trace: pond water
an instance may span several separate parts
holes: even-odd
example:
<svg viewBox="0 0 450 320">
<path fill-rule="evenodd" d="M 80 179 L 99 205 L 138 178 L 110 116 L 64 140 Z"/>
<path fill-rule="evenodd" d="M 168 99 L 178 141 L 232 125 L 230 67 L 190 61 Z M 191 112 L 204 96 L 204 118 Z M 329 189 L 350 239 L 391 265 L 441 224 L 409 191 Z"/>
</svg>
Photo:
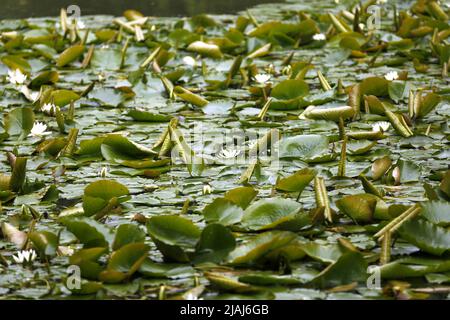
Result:
<svg viewBox="0 0 450 320">
<path fill-rule="evenodd" d="M 267 3 L 282 2 L 282 0 L 177 0 L 99 0 L 95 1 L 89 0 L 1 0 L 2 8 L 0 11 L 0 19 L 10 19 L 49 16 L 58 15 L 60 8 L 72 5 L 78 5 L 81 10 L 81 14 L 86 15 L 101 14 L 120 15 L 126 9 L 133 8 L 142 12 L 146 15 L 155 16 L 190 16 L 201 13 L 233 13 L 253 6 L 262 3 Z"/>
</svg>

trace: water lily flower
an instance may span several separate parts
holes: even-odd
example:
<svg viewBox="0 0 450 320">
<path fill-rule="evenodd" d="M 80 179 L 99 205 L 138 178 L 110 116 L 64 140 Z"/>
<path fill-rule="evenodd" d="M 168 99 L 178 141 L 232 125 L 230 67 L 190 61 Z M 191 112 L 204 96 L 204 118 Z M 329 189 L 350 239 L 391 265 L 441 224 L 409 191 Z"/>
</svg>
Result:
<svg viewBox="0 0 450 320">
<path fill-rule="evenodd" d="M 313 35 L 313 40 L 318 41 L 322 41 L 326 40 L 326 36 L 324 34 L 320 33 L 316 34 Z"/>
<path fill-rule="evenodd" d="M 189 56 L 184 56 L 182 60 L 184 64 L 188 66 L 193 68 L 196 67 L 197 63 L 197 62 L 193 57 Z"/>
<path fill-rule="evenodd" d="M 41 122 L 36 121 L 33 126 L 29 135 L 29 136 L 38 137 L 50 134 L 52 133 L 45 130 L 47 130 L 47 125 Z"/>
<path fill-rule="evenodd" d="M 15 254 L 12 256 L 14 261 L 18 264 L 28 264 L 35 260 L 37 256 L 35 251 L 32 249 L 28 250 L 19 251 L 16 256 Z"/>
<path fill-rule="evenodd" d="M 75 251 L 74 249 L 68 246 L 58 246 L 58 253 L 63 256 L 72 256 Z"/>
<path fill-rule="evenodd" d="M 98 76 L 98 81 L 101 82 L 105 81 L 106 78 L 104 74 L 103 73 L 99 73 Z"/>
<path fill-rule="evenodd" d="M 80 20 L 77 20 L 77 28 L 81 30 L 86 28 L 86 26 L 84 22 Z"/>
<path fill-rule="evenodd" d="M 399 76 L 397 71 L 391 71 L 389 72 L 385 75 L 385 79 L 389 81 L 392 81 L 398 79 Z"/>
<path fill-rule="evenodd" d="M 32 92 L 26 85 L 22 85 L 20 89 L 20 91 L 27 99 L 33 103 L 37 101 L 39 98 L 41 94 L 40 92 Z"/>
<path fill-rule="evenodd" d="M 234 149 L 222 149 L 219 153 L 217 157 L 220 158 L 225 159 L 234 158 L 238 156 L 241 152 L 240 150 Z"/>
<path fill-rule="evenodd" d="M 292 69 L 291 65 L 288 65 L 284 67 L 283 68 L 281 71 L 282 74 L 285 75 L 291 75 L 292 71 Z"/>
<path fill-rule="evenodd" d="M 268 82 L 269 81 L 271 77 L 270 74 L 257 74 L 254 78 L 254 80 L 260 84 L 264 84 Z"/>
<path fill-rule="evenodd" d="M 99 176 L 103 178 L 104 178 L 108 175 L 109 171 L 109 167 L 108 166 L 104 166 L 100 169 L 99 174 Z"/>
<path fill-rule="evenodd" d="M 378 122 L 374 123 L 372 127 L 373 131 L 377 132 L 381 131 L 382 132 L 387 132 L 385 131 L 389 130 L 391 124 L 389 122 L 383 121 Z"/>
<path fill-rule="evenodd" d="M 203 191 L 202 189 L 203 195 L 210 194 L 212 191 L 212 187 L 209 185 L 207 184 L 203 186 Z"/>
<path fill-rule="evenodd" d="M 27 75 L 23 74 L 20 69 L 16 69 L 14 70 L 8 70 L 8 74 L 7 79 L 11 83 L 15 85 L 19 85 L 23 84 L 26 80 L 27 79 Z"/>
<path fill-rule="evenodd" d="M 187 295 L 186 293 L 185 300 L 203 300 L 203 298 L 197 298 L 199 297 L 194 294 L 190 293 L 188 293 Z"/>
<path fill-rule="evenodd" d="M 41 108 L 41 112 L 42 110 L 45 114 L 46 113 L 50 114 L 55 112 L 56 110 L 56 105 L 55 105 L 52 103 L 46 103 L 48 104 L 44 104 Z"/>
</svg>

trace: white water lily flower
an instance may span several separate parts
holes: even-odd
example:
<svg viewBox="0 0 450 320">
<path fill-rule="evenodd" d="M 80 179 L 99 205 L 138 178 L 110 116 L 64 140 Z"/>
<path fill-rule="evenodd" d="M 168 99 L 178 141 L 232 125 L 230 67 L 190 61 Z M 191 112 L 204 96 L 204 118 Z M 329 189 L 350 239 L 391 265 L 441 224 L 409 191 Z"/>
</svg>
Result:
<svg viewBox="0 0 450 320">
<path fill-rule="evenodd" d="M 202 191 L 204 195 L 209 194 L 212 192 L 212 187 L 209 185 L 207 184 L 203 186 L 203 190 Z"/>
<path fill-rule="evenodd" d="M 313 35 L 313 40 L 319 41 L 323 41 L 326 40 L 326 36 L 324 34 L 320 33 L 316 34 Z"/>
<path fill-rule="evenodd" d="M 391 81 L 398 79 L 399 76 L 397 71 L 391 71 L 389 72 L 384 76 L 386 80 Z"/>
<path fill-rule="evenodd" d="M 189 56 L 184 56 L 182 60 L 184 64 L 188 66 L 193 68 L 196 67 L 197 63 L 197 62 L 193 57 Z"/>
<path fill-rule="evenodd" d="M 11 83 L 15 85 L 19 85 L 23 84 L 26 80 L 27 79 L 27 75 L 23 74 L 20 69 L 16 69 L 14 70 L 8 70 L 8 74 L 7 79 Z"/>
<path fill-rule="evenodd" d="M 267 83 L 270 79 L 271 78 L 270 74 L 257 74 L 254 78 L 255 81 L 261 84 L 263 84 Z"/>
<path fill-rule="evenodd" d="M 104 166 L 100 169 L 99 174 L 99 176 L 103 178 L 104 178 L 108 175 L 109 171 L 109 167 L 108 166 Z"/>
<path fill-rule="evenodd" d="M 35 260 L 37 256 L 35 251 L 32 249 L 28 250 L 19 251 L 16 256 L 15 254 L 12 256 L 14 261 L 18 264 L 24 264 L 29 263 Z"/>
<path fill-rule="evenodd" d="M 77 20 L 77 28 L 81 30 L 81 29 L 85 29 L 86 27 L 85 23 L 83 21 L 79 20 Z"/>
<path fill-rule="evenodd" d="M 228 159 L 237 157 L 241 152 L 240 150 L 234 149 L 222 149 L 217 156 L 219 158 L 224 159 Z"/>
<path fill-rule="evenodd" d="M 203 298 L 197 298 L 199 297 L 191 293 L 189 293 L 185 296 L 185 300 L 203 300 Z"/>
<path fill-rule="evenodd" d="M 30 136 L 38 137 L 50 134 L 52 133 L 45 130 L 47 130 L 47 125 L 44 124 L 44 123 L 36 121 L 33 126 L 29 135 Z"/>
<path fill-rule="evenodd" d="M 378 131 L 385 132 L 390 129 L 391 124 L 388 122 L 384 121 L 380 121 L 373 124 L 372 129 L 373 131 L 378 132 Z"/>
<path fill-rule="evenodd" d="M 74 249 L 68 246 L 58 246 L 58 253 L 63 256 L 72 256 L 75 251 Z"/>
<path fill-rule="evenodd" d="M 56 110 L 56 105 L 55 105 L 51 103 L 47 103 L 45 104 L 41 107 L 41 111 L 45 112 L 46 113 L 54 113 Z"/>
<path fill-rule="evenodd" d="M 20 91 L 27 99 L 33 103 L 37 101 L 39 98 L 41 93 L 39 92 L 32 92 L 26 85 L 22 85 L 20 89 Z"/>
</svg>

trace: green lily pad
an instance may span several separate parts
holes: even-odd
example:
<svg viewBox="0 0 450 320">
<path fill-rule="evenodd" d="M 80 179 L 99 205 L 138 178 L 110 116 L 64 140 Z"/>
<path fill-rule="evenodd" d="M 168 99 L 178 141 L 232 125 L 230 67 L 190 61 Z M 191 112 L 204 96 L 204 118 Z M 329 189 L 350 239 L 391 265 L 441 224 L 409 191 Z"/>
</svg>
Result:
<svg viewBox="0 0 450 320">
<path fill-rule="evenodd" d="M 32 232 L 29 236 L 29 238 L 33 244 L 37 249 L 38 252 L 43 256 L 52 256 L 56 255 L 56 251 L 58 246 L 59 240 L 58 235 L 48 231 L 41 231 L 39 232 Z"/>
<path fill-rule="evenodd" d="M 297 135 L 297 136 L 281 139 L 279 143 L 279 152 L 281 158 L 294 158 L 307 159 L 315 157 L 327 152 L 328 150 L 328 139 L 326 136 L 318 135 Z"/>
<path fill-rule="evenodd" d="M 67 229 L 76 236 L 79 241 L 83 244 L 85 248 L 102 247 L 108 247 L 112 240 L 112 234 L 111 230 L 102 224 L 90 218 L 84 217 L 65 217 L 61 219 L 61 223 L 66 226 Z"/>
<path fill-rule="evenodd" d="M 296 238 L 296 234 L 288 231 L 268 231 L 260 234 L 247 242 L 236 247 L 236 249 L 231 252 L 228 258 L 229 263 L 234 265 L 249 264 L 256 264 L 267 255 L 271 252 L 287 245 Z"/>
<path fill-rule="evenodd" d="M 322 288 L 329 288 L 349 284 L 353 282 L 362 282 L 366 280 L 368 276 L 367 271 L 367 263 L 361 254 L 362 253 L 349 251 L 341 255 L 338 260 L 327 267 L 310 282 Z"/>
<path fill-rule="evenodd" d="M 56 62 L 56 66 L 59 67 L 63 67 L 67 65 L 81 57 L 85 49 L 84 45 L 75 45 L 68 48 L 61 53 Z"/>
<path fill-rule="evenodd" d="M 115 161 L 120 160 L 135 160 L 153 156 L 157 153 L 149 148 L 145 147 L 134 142 L 121 135 L 117 134 L 109 134 L 103 141 L 101 145 L 101 152 L 104 158 L 107 160 Z"/>
<path fill-rule="evenodd" d="M 262 199 L 249 206 L 245 211 L 241 221 L 241 226 L 247 230 L 262 230 L 273 229 L 294 230 L 298 230 L 306 226 L 310 226 L 312 222 L 310 215 L 306 212 L 300 211 L 301 205 L 297 202 L 292 200 L 279 198 L 274 198 L 272 199 Z"/>
<path fill-rule="evenodd" d="M 248 206 L 258 193 L 259 192 L 252 187 L 238 187 L 233 189 L 226 192 L 224 196 L 225 199 L 229 200 L 238 205 L 243 209 L 247 208 Z"/>
<path fill-rule="evenodd" d="M 227 228 L 220 224 L 210 224 L 203 229 L 198 243 L 196 247 L 196 251 L 193 260 L 194 263 L 199 264 L 197 263 L 208 262 L 219 263 L 226 258 L 229 253 L 234 249 L 236 244 L 235 239 L 231 232 Z"/>
<path fill-rule="evenodd" d="M 427 221 L 427 220 L 417 218 L 409 220 L 402 224 L 398 231 L 398 232 L 402 238 L 415 245 L 424 251 L 436 255 L 441 255 L 450 250 L 450 231 L 444 228 Z"/>
<path fill-rule="evenodd" d="M 144 242 L 146 233 L 138 226 L 134 224 L 122 224 L 118 226 L 112 247 L 113 250 L 118 250 L 123 246 L 131 243 Z"/>
<path fill-rule="evenodd" d="M 168 122 L 173 117 L 166 115 L 158 114 L 146 111 L 135 109 L 134 110 L 130 110 L 127 115 L 133 118 L 133 119 L 137 121 L 148 122 Z"/>
<path fill-rule="evenodd" d="M 147 231 L 163 255 L 167 258 L 175 261 L 184 262 L 189 260 L 186 250 L 194 248 L 201 236 L 201 230 L 188 219 L 174 215 L 166 215 L 162 216 L 158 216 L 150 218 L 147 223 Z"/>
<path fill-rule="evenodd" d="M 377 205 L 380 200 L 377 196 L 371 194 L 362 194 L 352 195 L 346 196 L 336 201 L 336 204 L 341 211 L 350 217 L 355 221 L 359 223 L 369 223 L 373 220 L 377 207 Z"/>
<path fill-rule="evenodd" d="M 35 119 L 34 113 L 32 109 L 28 107 L 17 108 L 12 110 L 6 114 L 3 122 L 6 132 L 11 136 L 15 136 L 19 135 L 23 138 L 27 136 L 30 132 L 33 127 Z"/>
<path fill-rule="evenodd" d="M 234 224 L 240 222 L 244 213 L 243 209 L 239 206 L 230 200 L 223 198 L 216 198 L 215 200 L 204 208 L 203 213 L 206 221 L 210 223 L 219 223 L 225 225 L 225 226 Z"/>
<path fill-rule="evenodd" d="M 98 180 L 90 184 L 85 188 L 83 198 L 83 205 L 84 215 L 91 216 L 100 212 L 106 209 L 111 210 L 117 206 L 122 202 L 127 200 L 127 196 L 129 192 L 128 188 L 118 182 L 111 180 Z"/>
<path fill-rule="evenodd" d="M 279 180 L 276 185 L 276 189 L 284 191 L 293 192 L 297 192 L 301 193 L 305 188 L 305 187 L 309 185 L 316 175 L 316 171 L 308 168 L 300 170 L 289 176 Z"/>
</svg>

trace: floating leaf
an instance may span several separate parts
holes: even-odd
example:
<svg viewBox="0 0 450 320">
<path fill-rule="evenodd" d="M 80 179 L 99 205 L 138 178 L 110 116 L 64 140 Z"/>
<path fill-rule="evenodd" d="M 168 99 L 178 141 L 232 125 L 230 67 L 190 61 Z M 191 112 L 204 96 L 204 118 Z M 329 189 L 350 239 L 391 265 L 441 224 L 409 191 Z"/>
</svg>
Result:
<svg viewBox="0 0 450 320">
<path fill-rule="evenodd" d="M 288 231 L 271 231 L 262 233 L 245 243 L 237 247 L 230 254 L 228 258 L 229 263 L 237 265 L 244 264 L 254 264 L 258 262 L 271 252 L 288 245 L 292 240 L 296 238 L 296 234 Z"/>
<path fill-rule="evenodd" d="M 166 258 L 176 261 L 183 262 L 190 261 L 185 250 L 188 249 L 193 249 L 200 238 L 201 232 L 199 228 L 188 219 L 174 215 L 165 215 L 163 216 L 156 216 L 149 219 L 147 223 L 147 229 L 148 233 L 152 238 L 158 248 Z"/>
<path fill-rule="evenodd" d="M 34 78 L 32 80 L 30 84 L 30 87 L 35 89 L 39 88 L 43 85 L 48 84 L 54 84 L 59 80 L 59 76 L 58 72 L 54 71 L 44 71 L 39 74 Z"/>
<path fill-rule="evenodd" d="M 112 247 L 113 250 L 118 250 L 123 246 L 132 243 L 144 242 L 146 233 L 138 226 L 134 224 L 122 224 L 118 226 Z"/>
<path fill-rule="evenodd" d="M 415 245 L 424 251 L 436 255 L 441 255 L 450 250 L 450 231 L 444 228 L 422 219 L 417 218 L 408 220 L 402 224 L 398 230 L 398 232 L 402 238 Z"/>
<path fill-rule="evenodd" d="M 128 111 L 128 116 L 132 117 L 133 119 L 137 121 L 148 122 L 168 122 L 173 117 L 166 115 L 158 114 L 145 111 L 136 109 Z"/>
<path fill-rule="evenodd" d="M 207 262 L 219 263 L 234 249 L 236 244 L 235 239 L 231 232 L 225 227 L 219 224 L 210 224 L 203 229 L 198 243 L 196 247 L 195 255 L 193 261 L 198 264 L 198 263 Z"/>
<path fill-rule="evenodd" d="M 25 245 L 27 241 L 28 237 L 27 233 L 21 231 L 17 228 L 11 224 L 4 221 L 1 225 L 1 230 L 4 237 L 9 241 L 15 244 L 18 249 L 22 249 Z"/>
<path fill-rule="evenodd" d="M 206 221 L 210 223 L 219 223 L 225 225 L 225 226 L 234 224 L 240 222 L 244 212 L 242 208 L 230 200 L 223 198 L 216 198 L 215 200 L 204 208 L 203 213 Z"/>
<path fill-rule="evenodd" d="M 187 50 L 201 54 L 201 55 L 219 59 L 223 57 L 223 55 L 220 49 L 217 45 L 213 44 L 206 43 L 202 41 L 193 41 L 187 48 Z"/>
<path fill-rule="evenodd" d="M 99 274 L 99 279 L 108 282 L 113 283 L 122 281 L 122 277 L 118 276 L 118 272 L 124 274 L 124 278 L 130 277 L 133 273 L 137 271 L 146 258 L 148 253 L 148 246 L 143 243 L 130 243 L 123 246 L 119 249 L 113 252 L 108 262 L 107 269 Z"/>
<path fill-rule="evenodd" d="M 29 63 L 23 58 L 21 56 L 15 55 L 6 55 L 1 58 L 1 60 L 8 68 L 12 70 L 17 70 L 18 68 L 21 72 L 25 73 L 29 73 L 31 71 L 31 67 Z"/>
<path fill-rule="evenodd" d="M 345 120 L 353 117 L 355 113 L 354 109 L 350 106 L 332 107 L 326 108 L 313 106 L 309 106 L 304 112 L 301 116 L 311 119 L 321 119 L 333 121 L 337 122 L 341 118 Z"/>
<path fill-rule="evenodd" d="M 127 196 L 129 192 L 128 188 L 118 182 L 111 180 L 99 180 L 89 184 L 84 190 L 83 201 L 83 206 L 84 214 L 88 216 L 97 215 L 103 211 L 108 211 L 113 209 L 117 206 L 122 202 L 127 200 Z"/>
<path fill-rule="evenodd" d="M 62 89 L 60 90 L 56 90 L 52 92 L 50 97 L 48 101 L 46 102 L 48 103 L 52 102 L 53 103 L 57 106 L 62 107 L 67 105 L 81 98 L 80 97 L 77 93 L 73 92 L 75 91 Z"/>
<path fill-rule="evenodd" d="M 287 199 L 275 198 L 273 199 L 262 199 L 249 206 L 245 211 L 241 221 L 242 227 L 247 230 L 256 230 L 279 229 L 295 231 L 312 224 L 312 219 L 308 213 L 300 211 L 301 205 L 297 202 Z"/>
<path fill-rule="evenodd" d="M 420 277 L 430 273 L 441 272 L 445 272 L 450 270 L 450 259 L 442 259 L 419 257 L 406 257 L 389 263 L 384 265 L 380 267 L 380 272 L 381 278 L 386 279 L 398 279 L 416 277 Z"/>
<path fill-rule="evenodd" d="M 216 273 L 207 272 L 209 273 L 205 273 L 205 276 L 212 285 L 221 291 L 234 292 L 245 293 L 258 291 L 258 289 L 250 285 L 243 283 L 239 282 L 239 281 L 229 277 Z"/>
<path fill-rule="evenodd" d="M 203 107 L 207 105 L 208 101 L 200 96 L 193 93 L 186 89 L 179 86 L 175 86 L 177 87 L 174 87 L 173 92 L 174 93 L 179 97 L 184 100 L 190 103 L 199 107 Z"/>
<path fill-rule="evenodd" d="M 320 155 L 324 153 L 328 150 L 328 139 L 326 136 L 318 135 L 297 135 L 297 136 L 281 139 L 279 143 L 279 149 L 280 157 L 285 158 L 293 158 L 310 159 L 316 156 Z"/>
<path fill-rule="evenodd" d="M 33 244 L 37 249 L 38 252 L 43 256 L 54 256 L 58 247 L 59 239 L 58 235 L 48 231 L 41 231 L 39 232 L 34 232 L 30 233 L 29 238 Z"/>
<path fill-rule="evenodd" d="M 362 253 L 349 251 L 341 255 L 338 260 L 327 267 L 310 282 L 322 288 L 329 288 L 349 284 L 353 282 L 364 282 L 367 278 L 367 263 L 361 254 Z"/>
<path fill-rule="evenodd" d="M 185 264 L 158 263 L 153 262 L 147 258 L 142 264 L 139 269 L 139 273 L 144 275 L 145 277 L 158 278 L 172 278 L 174 279 L 191 277 L 196 273 L 195 269 L 189 265 Z"/>
<path fill-rule="evenodd" d="M 448 227 L 450 224 L 450 203 L 443 201 L 430 201 L 428 202 L 424 202 L 421 204 L 422 208 L 422 216 L 433 224 L 444 227 Z"/>
<path fill-rule="evenodd" d="M 153 156 L 157 154 L 153 150 L 138 144 L 121 135 L 117 134 L 110 134 L 102 141 L 101 148 L 101 153 L 105 159 L 121 163 L 121 160 L 134 160 Z"/>
<path fill-rule="evenodd" d="M 293 192 L 297 192 L 301 193 L 305 187 L 309 185 L 316 175 L 316 171 L 306 168 L 301 170 L 300 170 L 289 176 L 285 178 L 279 180 L 276 185 L 276 189 L 284 191 Z"/>
<path fill-rule="evenodd" d="M 65 225 L 68 230 L 76 236 L 81 243 L 83 243 L 85 248 L 102 247 L 108 247 L 112 240 L 112 234 L 110 230 L 102 224 L 90 218 L 84 217 L 65 217 L 61 219 L 61 223 Z"/>
<path fill-rule="evenodd" d="M 226 192 L 224 196 L 225 199 L 229 200 L 238 205 L 242 208 L 245 209 L 251 202 L 256 196 L 259 192 L 252 187 L 238 187 L 233 189 Z"/>
<path fill-rule="evenodd" d="M 441 191 L 447 195 L 449 198 L 450 196 L 450 170 L 449 170 L 445 173 L 444 177 L 441 182 L 439 187 Z"/>
<path fill-rule="evenodd" d="M 358 194 L 356 195 L 352 195 L 346 196 L 336 201 L 336 204 L 341 211 L 350 217 L 355 221 L 359 223 L 369 223 L 376 217 L 385 217 L 387 213 L 387 207 L 380 205 L 380 198 L 372 194 Z"/>
<path fill-rule="evenodd" d="M 84 45 L 75 45 L 68 48 L 61 53 L 56 62 L 56 66 L 59 67 L 63 67 L 78 59 L 83 53 L 85 48 Z"/>
<path fill-rule="evenodd" d="M 315 260 L 325 263 L 333 263 L 337 261 L 343 254 L 343 250 L 340 245 L 336 244 L 327 244 L 329 245 L 314 242 L 310 242 L 305 244 L 302 244 L 301 249 L 310 257 Z"/>
<path fill-rule="evenodd" d="M 32 109 L 28 107 L 17 108 L 12 110 L 5 115 L 4 122 L 5 131 L 6 130 L 10 136 L 15 136 L 20 135 L 22 139 L 27 136 L 30 132 L 33 127 L 35 119 L 35 115 Z"/>
<path fill-rule="evenodd" d="M 373 180 L 377 180 L 381 178 L 388 170 L 391 167 L 392 163 L 391 159 L 387 156 L 386 155 L 385 157 L 378 159 L 373 163 L 371 168 L 372 172 L 372 176 Z"/>
</svg>

